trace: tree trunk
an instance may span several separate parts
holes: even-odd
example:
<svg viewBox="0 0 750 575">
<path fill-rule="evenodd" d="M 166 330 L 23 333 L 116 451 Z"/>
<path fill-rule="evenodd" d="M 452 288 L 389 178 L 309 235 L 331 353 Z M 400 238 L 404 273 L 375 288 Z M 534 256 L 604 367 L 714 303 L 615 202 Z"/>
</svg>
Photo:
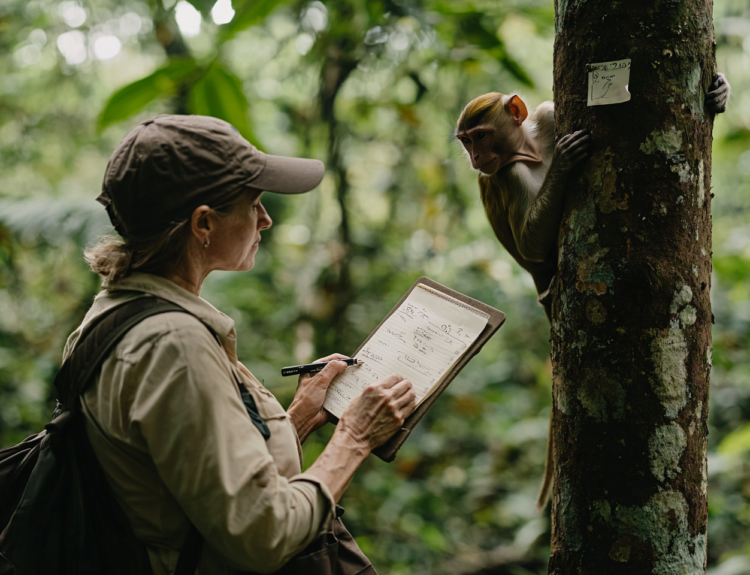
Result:
<svg viewBox="0 0 750 575">
<path fill-rule="evenodd" d="M 552 506 L 553 533 L 549 573 L 585 575 L 632 574 L 689 575 L 705 572 L 707 534 L 706 463 L 708 394 L 711 359 L 711 310 L 710 306 L 711 240 L 710 191 L 712 118 L 704 109 L 705 96 L 715 71 L 712 0 L 648 0 L 614 1 L 557 0 L 554 81 L 557 137 L 585 127 L 593 134 L 593 155 L 569 182 L 559 241 L 559 272 L 554 294 L 552 336 L 554 415 L 553 432 L 556 466 Z M 625 103 L 587 108 L 587 64 L 626 59 L 632 59 L 629 89 L 633 99 Z"/>
</svg>

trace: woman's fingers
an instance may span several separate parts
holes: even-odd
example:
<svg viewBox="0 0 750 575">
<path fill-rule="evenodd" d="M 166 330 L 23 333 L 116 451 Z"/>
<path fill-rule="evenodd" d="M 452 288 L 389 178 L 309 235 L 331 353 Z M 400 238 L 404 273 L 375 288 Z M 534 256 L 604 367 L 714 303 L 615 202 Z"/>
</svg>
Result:
<svg viewBox="0 0 750 575">
<path fill-rule="evenodd" d="M 394 416 L 401 420 L 401 425 L 403 425 L 403 421 L 407 419 L 414 411 L 416 407 L 416 401 L 415 397 L 407 394 L 405 398 L 400 399 L 397 403 L 396 407 L 396 411 L 394 412 Z"/>
<path fill-rule="evenodd" d="M 329 363 L 319 372 L 314 376 L 319 378 L 321 383 L 327 386 L 335 376 L 345 371 L 348 366 L 344 363 L 340 361 L 329 360 Z"/>
<path fill-rule="evenodd" d="M 334 361 L 341 359 L 348 359 L 348 356 L 339 353 L 335 353 L 325 357 L 315 360 L 313 363 L 329 362 L 321 371 L 314 374 L 301 374 L 299 380 L 301 382 L 305 382 L 316 376 L 318 376 L 326 372 L 324 378 L 328 377 L 328 383 L 336 375 L 342 371 L 347 367 L 345 364 Z M 333 374 L 331 374 L 331 365 L 338 366 L 334 368 Z M 334 362 L 333 364 L 329 363 Z"/>
<path fill-rule="evenodd" d="M 391 387 L 391 392 L 393 396 L 399 398 L 413 390 L 413 385 L 410 381 L 402 378 L 401 380 Z"/>
<path fill-rule="evenodd" d="M 379 386 L 385 389 L 389 389 L 393 387 L 400 382 L 405 380 L 402 376 L 394 374 L 386 377 L 375 383 L 371 385 L 375 386 Z"/>
<path fill-rule="evenodd" d="M 391 389 L 394 399 L 393 403 L 394 415 L 400 418 L 405 418 L 413 412 L 416 406 L 416 393 L 414 392 L 412 383 L 407 380 L 403 380 L 396 385 Z"/>
<path fill-rule="evenodd" d="M 315 360 L 313 363 L 317 363 L 337 360 L 338 359 L 349 359 L 349 356 L 344 355 L 339 353 L 335 353 L 328 356 Z"/>
</svg>

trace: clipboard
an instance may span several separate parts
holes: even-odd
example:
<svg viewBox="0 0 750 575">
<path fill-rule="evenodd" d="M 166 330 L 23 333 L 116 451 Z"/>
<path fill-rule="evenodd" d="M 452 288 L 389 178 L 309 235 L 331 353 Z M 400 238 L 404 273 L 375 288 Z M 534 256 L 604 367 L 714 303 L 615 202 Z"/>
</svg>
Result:
<svg viewBox="0 0 750 575">
<path fill-rule="evenodd" d="M 473 343 L 446 374 L 440 384 L 417 408 L 405 421 L 403 427 L 397 432 L 384 444 L 371 452 L 385 462 L 393 462 L 399 450 L 408 437 L 412 429 L 416 426 L 458 374 L 483 347 L 486 343 L 505 322 L 506 316 L 503 312 L 479 301 L 451 289 L 427 277 L 420 277 L 411 287 L 352 355 L 358 353 L 368 342 L 386 320 L 399 309 L 402 304 L 419 284 L 423 284 L 488 314 L 489 318 L 483 330 Z"/>
</svg>

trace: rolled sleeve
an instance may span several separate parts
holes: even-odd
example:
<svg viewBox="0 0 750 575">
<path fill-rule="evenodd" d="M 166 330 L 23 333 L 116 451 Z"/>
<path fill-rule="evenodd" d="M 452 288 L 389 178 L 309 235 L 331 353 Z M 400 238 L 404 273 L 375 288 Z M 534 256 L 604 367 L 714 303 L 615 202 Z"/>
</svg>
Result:
<svg viewBox="0 0 750 575">
<path fill-rule="evenodd" d="M 313 476 L 303 473 L 288 479 L 280 475 L 261 435 L 249 419 L 236 387 L 226 356 L 206 328 L 197 321 L 182 314 L 177 327 L 163 336 L 139 362 L 140 381 L 131 408 L 130 421 L 144 441 L 164 484 L 211 547 L 236 568 L 264 572 L 275 571 L 327 529 L 333 514 L 334 502 L 326 486 Z"/>
<path fill-rule="evenodd" d="M 311 526 L 318 525 L 318 530 L 315 536 L 325 534 L 329 529 L 331 522 L 334 518 L 334 513 L 336 506 L 335 502 L 327 486 L 318 478 L 312 475 L 306 473 L 302 473 L 290 478 L 289 482 L 310 495 L 308 497 L 317 499 L 314 509 L 315 516 L 311 522 Z"/>
</svg>

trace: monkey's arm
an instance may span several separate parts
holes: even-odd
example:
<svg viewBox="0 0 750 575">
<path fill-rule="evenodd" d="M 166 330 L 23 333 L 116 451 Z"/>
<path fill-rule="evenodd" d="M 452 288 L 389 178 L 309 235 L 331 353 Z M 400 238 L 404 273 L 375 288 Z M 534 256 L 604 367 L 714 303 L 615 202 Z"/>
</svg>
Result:
<svg viewBox="0 0 750 575">
<path fill-rule="evenodd" d="M 523 162 L 515 162 L 506 173 L 507 190 L 509 194 L 508 211 L 509 222 L 518 251 L 524 259 L 534 262 L 544 262 L 557 239 L 565 185 L 568 175 L 573 167 L 589 155 L 590 137 L 587 131 L 579 131 L 562 137 L 556 146 L 552 160 L 541 186 L 529 166 Z"/>
<path fill-rule="evenodd" d="M 711 85 L 710 90 L 706 97 L 706 108 L 709 113 L 716 114 L 725 112 L 731 91 L 731 87 L 727 79 L 722 73 L 718 73 L 715 77 Z"/>
</svg>

